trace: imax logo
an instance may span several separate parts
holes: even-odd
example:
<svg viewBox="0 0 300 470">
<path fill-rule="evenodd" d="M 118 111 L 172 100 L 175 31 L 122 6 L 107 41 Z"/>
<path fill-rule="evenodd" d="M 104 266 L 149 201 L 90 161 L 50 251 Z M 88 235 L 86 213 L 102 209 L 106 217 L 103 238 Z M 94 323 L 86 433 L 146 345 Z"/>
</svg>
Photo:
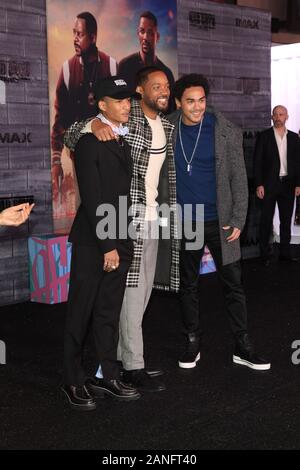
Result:
<svg viewBox="0 0 300 470">
<path fill-rule="evenodd" d="M 237 28 L 238 27 L 249 29 L 259 29 L 259 19 L 246 19 L 236 18 L 235 23 Z"/>
<path fill-rule="evenodd" d="M 26 143 L 32 143 L 31 138 L 31 133 L 19 133 L 21 134 L 15 133 L 10 133 L 6 132 L 8 133 L 0 133 L 0 143 L 5 144 L 10 144 L 17 143 L 21 144 Z"/>
<path fill-rule="evenodd" d="M 6 364 L 6 346 L 4 341 L 0 340 L 0 364 Z"/>
</svg>

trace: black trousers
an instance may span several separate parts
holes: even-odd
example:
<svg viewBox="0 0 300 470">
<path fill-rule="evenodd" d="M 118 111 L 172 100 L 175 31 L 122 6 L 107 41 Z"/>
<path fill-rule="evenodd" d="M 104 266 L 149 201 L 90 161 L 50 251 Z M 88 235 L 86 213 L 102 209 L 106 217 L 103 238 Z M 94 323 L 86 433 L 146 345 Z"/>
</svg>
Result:
<svg viewBox="0 0 300 470">
<path fill-rule="evenodd" d="M 222 262 L 222 255 L 218 221 L 204 222 L 204 245 L 207 245 L 213 257 L 216 267 L 219 279 L 222 285 L 226 308 L 228 313 L 230 326 L 233 333 L 236 336 L 247 331 L 247 312 L 245 295 L 242 283 L 241 269 L 240 260 L 224 266 Z M 196 333 L 201 338 L 203 331 L 202 319 L 203 315 L 200 304 L 198 288 L 200 262 L 202 258 L 204 250 L 204 246 L 200 250 L 188 251 L 184 248 L 186 240 L 183 235 L 180 260 L 180 274 L 181 280 L 180 295 L 181 309 L 183 321 L 186 333 Z"/>
<path fill-rule="evenodd" d="M 294 191 L 294 185 L 286 176 L 281 182 L 279 179 L 273 191 L 265 191 L 265 195 L 262 201 L 262 209 L 260 223 L 260 251 L 262 257 L 268 257 L 270 253 L 270 247 L 269 243 L 273 225 L 273 220 L 276 202 L 278 203 L 280 226 L 280 251 L 282 255 L 289 256 L 289 246 L 291 238 L 291 220 L 293 212 L 295 192 Z"/>
<path fill-rule="evenodd" d="M 73 244 L 71 265 L 70 284 L 64 342 L 64 383 L 71 385 L 83 385 L 86 379 L 86 375 L 82 366 L 82 355 L 83 345 L 90 321 L 92 325 L 98 362 L 101 366 L 104 378 L 109 379 L 118 378 L 119 374 L 117 363 L 117 349 L 119 334 L 119 320 L 126 282 L 127 273 L 130 265 L 130 260 L 126 261 L 122 260 L 118 269 L 108 273 L 103 270 L 103 257 L 96 246 L 77 246 Z"/>
</svg>

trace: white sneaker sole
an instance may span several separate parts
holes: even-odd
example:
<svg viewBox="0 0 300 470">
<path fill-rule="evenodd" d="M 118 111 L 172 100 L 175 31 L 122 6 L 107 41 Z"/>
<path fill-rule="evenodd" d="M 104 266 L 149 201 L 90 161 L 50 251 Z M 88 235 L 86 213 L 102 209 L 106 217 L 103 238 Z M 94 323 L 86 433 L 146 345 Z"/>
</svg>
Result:
<svg viewBox="0 0 300 470">
<path fill-rule="evenodd" d="M 271 368 L 271 364 L 270 363 L 262 364 L 255 364 L 245 360 L 246 359 L 242 359 L 238 356 L 233 355 L 233 362 L 240 365 L 243 365 L 252 369 L 257 370 L 268 370 Z"/>
<path fill-rule="evenodd" d="M 190 363 L 187 363 L 178 361 L 178 364 L 180 368 L 183 368 L 188 369 L 196 367 L 196 363 L 199 361 L 200 357 L 200 352 L 199 352 L 196 357 L 195 361 Z"/>
</svg>

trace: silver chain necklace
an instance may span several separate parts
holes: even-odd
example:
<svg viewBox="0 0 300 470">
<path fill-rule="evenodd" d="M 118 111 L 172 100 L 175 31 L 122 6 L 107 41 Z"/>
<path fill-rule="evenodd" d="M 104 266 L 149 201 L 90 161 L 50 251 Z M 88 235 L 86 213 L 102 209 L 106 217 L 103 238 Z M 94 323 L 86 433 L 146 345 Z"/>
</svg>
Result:
<svg viewBox="0 0 300 470">
<path fill-rule="evenodd" d="M 179 127 L 179 135 L 181 147 L 183 155 L 183 156 L 187 165 L 187 171 L 190 177 L 192 174 L 192 163 L 194 156 L 198 143 L 200 136 L 202 128 L 203 118 L 201 120 L 195 145 L 190 159 L 188 160 L 186 156 L 182 140 L 181 130 L 182 120 L 182 115 L 180 116 Z"/>
</svg>

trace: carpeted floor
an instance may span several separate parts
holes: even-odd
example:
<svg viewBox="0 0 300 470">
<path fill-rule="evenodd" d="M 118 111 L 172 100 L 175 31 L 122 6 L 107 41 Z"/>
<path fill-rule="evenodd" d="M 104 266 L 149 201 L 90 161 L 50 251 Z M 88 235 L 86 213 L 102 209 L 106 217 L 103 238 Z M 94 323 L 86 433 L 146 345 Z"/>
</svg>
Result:
<svg viewBox="0 0 300 470">
<path fill-rule="evenodd" d="M 97 410 L 87 413 L 80 413 L 70 409 L 59 387 L 60 382 L 65 304 L 55 306 L 27 303 L 0 308 L 0 339 L 5 341 L 7 350 L 7 365 L 0 365 L 0 449 L 67 449 L 146 450 L 257 449 L 300 449 L 300 366 L 292 364 L 292 343 L 300 338 L 300 264 L 274 263 L 268 268 L 262 267 L 256 259 L 244 262 L 243 271 L 249 311 L 249 331 L 258 351 L 272 360 L 272 371 L 258 372 L 232 364 L 232 341 L 223 307 L 222 296 L 215 273 L 201 278 L 200 294 L 205 315 L 206 334 L 200 361 L 195 369 L 183 370 L 178 368 L 177 360 L 183 346 L 178 300 L 176 296 L 159 293 L 153 294 L 144 322 L 145 349 L 148 365 L 163 367 L 165 371 L 166 392 L 144 394 L 139 401 L 124 404 L 110 399 L 99 400 Z M 86 357 L 87 370 L 93 371 L 92 342 L 88 337 Z"/>
</svg>

